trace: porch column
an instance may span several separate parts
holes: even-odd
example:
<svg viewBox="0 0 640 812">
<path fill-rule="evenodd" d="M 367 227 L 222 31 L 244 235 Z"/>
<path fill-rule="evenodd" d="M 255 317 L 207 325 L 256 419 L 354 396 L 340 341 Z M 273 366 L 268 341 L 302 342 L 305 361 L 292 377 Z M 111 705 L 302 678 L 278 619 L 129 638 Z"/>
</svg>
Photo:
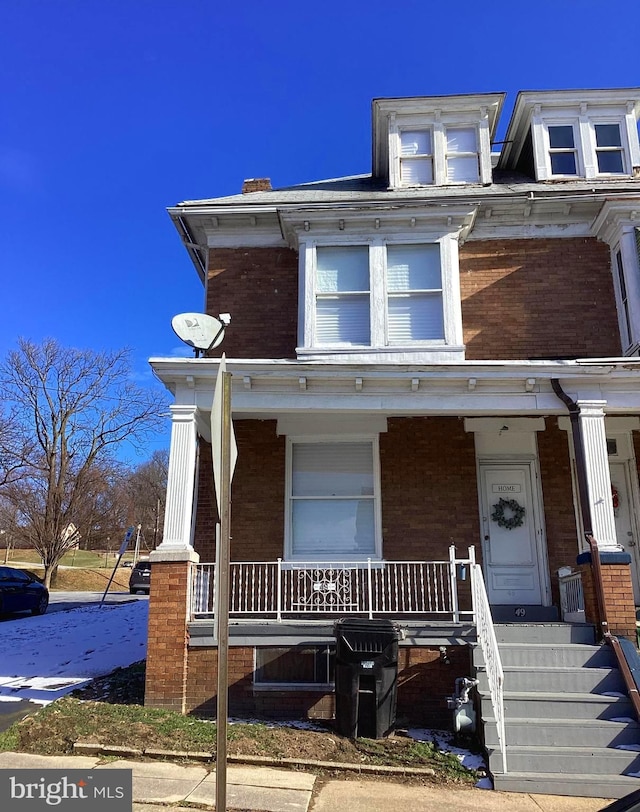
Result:
<svg viewBox="0 0 640 812">
<path fill-rule="evenodd" d="M 583 442 L 588 493 L 588 504 L 591 520 L 591 529 L 600 549 L 614 551 L 621 549 L 617 542 L 605 428 L 605 409 L 606 401 L 578 401 L 580 426 Z"/>
<path fill-rule="evenodd" d="M 196 467 L 197 443 L 197 423 L 196 419 L 197 407 L 192 405 L 175 405 L 170 407 L 172 415 L 172 423 L 163 539 L 156 552 L 161 553 L 193 550 L 191 540 L 192 516 Z"/>
<path fill-rule="evenodd" d="M 186 709 L 186 694 L 188 657 L 191 572 L 193 565 L 199 561 L 199 556 L 193 549 L 191 535 L 197 453 L 196 406 L 176 405 L 171 407 L 172 425 L 163 542 L 149 555 L 152 565 L 150 591 L 145 693 L 145 705 L 184 713 Z"/>
</svg>

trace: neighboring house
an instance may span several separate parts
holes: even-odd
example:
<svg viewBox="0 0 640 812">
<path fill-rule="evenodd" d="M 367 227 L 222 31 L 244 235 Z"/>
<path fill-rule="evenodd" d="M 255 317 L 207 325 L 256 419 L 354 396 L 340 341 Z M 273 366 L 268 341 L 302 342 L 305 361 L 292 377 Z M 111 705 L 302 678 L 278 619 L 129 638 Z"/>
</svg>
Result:
<svg viewBox="0 0 640 812">
<path fill-rule="evenodd" d="M 610 631 L 635 639 L 635 604 L 640 602 L 640 488 L 640 150 L 638 138 L 639 89 L 520 92 L 503 142 L 495 143 L 503 93 L 373 100 L 373 173 L 272 190 L 268 179 L 246 180 L 241 195 L 180 203 L 168 211 L 205 286 L 206 312 L 233 316 L 222 345 L 204 358 L 152 358 L 151 366 L 175 397 L 164 539 L 153 555 L 146 703 L 188 712 L 215 713 L 216 661 L 211 589 L 217 516 L 213 482 L 209 420 L 219 355 L 224 351 L 233 380 L 232 409 L 239 455 L 232 487 L 230 713 L 332 717 L 334 621 L 351 613 L 395 619 L 407 630 L 399 655 L 398 718 L 412 724 L 451 726 L 446 697 L 454 693 L 456 678 L 472 675 L 471 651 L 475 630 L 469 578 L 460 579 L 471 547 L 480 565 L 494 622 L 535 624 L 562 620 L 559 571 L 583 572 L 586 619 L 596 622 L 591 574 L 584 532 L 592 533 L 600 550 Z"/>
</svg>

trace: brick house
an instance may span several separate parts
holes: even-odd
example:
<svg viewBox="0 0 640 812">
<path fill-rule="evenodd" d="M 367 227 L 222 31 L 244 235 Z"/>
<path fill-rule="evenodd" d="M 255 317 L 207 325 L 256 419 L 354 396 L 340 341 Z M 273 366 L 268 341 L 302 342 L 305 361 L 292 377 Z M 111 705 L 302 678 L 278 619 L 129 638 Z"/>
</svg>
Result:
<svg viewBox="0 0 640 812">
<path fill-rule="evenodd" d="M 415 724 L 450 727 L 446 700 L 459 678 L 471 674 L 477 617 L 466 566 L 481 572 L 494 623 L 557 624 L 567 620 L 562 578 L 582 575 L 585 621 L 599 623 L 585 532 L 598 542 L 609 631 L 635 639 L 635 605 L 640 602 L 640 486 L 640 150 L 638 139 L 639 89 L 519 92 L 503 141 L 495 142 L 505 94 L 375 99 L 372 104 L 372 173 L 272 190 L 269 179 L 246 180 L 240 195 L 179 203 L 168 211 L 204 285 L 206 313 L 233 315 L 222 345 L 200 358 L 152 358 L 153 371 L 175 396 L 164 539 L 153 555 L 146 703 L 185 712 L 215 713 L 216 651 L 211 596 L 217 522 L 209 418 L 221 351 L 233 376 L 232 407 L 238 454 L 232 492 L 229 700 L 231 714 L 333 716 L 333 622 L 346 615 L 393 618 L 405 628 L 398 661 L 398 719 Z"/>
</svg>

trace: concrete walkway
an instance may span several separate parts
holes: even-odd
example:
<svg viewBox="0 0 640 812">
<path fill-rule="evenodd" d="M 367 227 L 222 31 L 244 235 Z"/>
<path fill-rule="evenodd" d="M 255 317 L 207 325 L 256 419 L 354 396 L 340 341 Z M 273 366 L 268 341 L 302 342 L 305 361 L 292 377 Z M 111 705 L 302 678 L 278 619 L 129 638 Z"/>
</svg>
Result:
<svg viewBox="0 0 640 812">
<path fill-rule="evenodd" d="M 229 765 L 227 772 L 227 810 L 249 810 L 257 812 L 334 812 L 347 809 L 351 812 L 384 812 L 401 809 L 424 812 L 599 812 L 611 801 L 599 799 L 497 792 L 477 789 L 455 789 L 405 784 L 387 781 L 354 779 L 321 781 L 313 773 L 267 767 Z M 88 756 L 50 757 L 19 753 L 0 753 L 0 769 L 67 769 L 86 770 L 131 769 L 133 777 L 133 809 L 137 812 L 167 812 L 167 804 L 194 804 L 206 808 L 215 808 L 215 774 L 202 765 L 186 765 L 164 761 L 144 761 L 118 760 L 101 765 L 98 757 Z M 171 812 L 188 812 L 187 808 L 171 805 Z"/>
</svg>

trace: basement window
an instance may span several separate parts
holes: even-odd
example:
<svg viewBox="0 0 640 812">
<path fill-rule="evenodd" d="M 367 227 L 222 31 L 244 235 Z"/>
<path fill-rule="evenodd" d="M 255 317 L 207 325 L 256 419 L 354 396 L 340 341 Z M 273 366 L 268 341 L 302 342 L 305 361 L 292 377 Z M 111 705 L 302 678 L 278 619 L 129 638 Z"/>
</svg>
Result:
<svg viewBox="0 0 640 812">
<path fill-rule="evenodd" d="M 254 687 L 263 689 L 273 689 L 286 687 L 307 688 L 325 688 L 333 685 L 335 669 L 335 646 L 324 644 L 289 647 L 261 647 L 255 649 Z"/>
</svg>

